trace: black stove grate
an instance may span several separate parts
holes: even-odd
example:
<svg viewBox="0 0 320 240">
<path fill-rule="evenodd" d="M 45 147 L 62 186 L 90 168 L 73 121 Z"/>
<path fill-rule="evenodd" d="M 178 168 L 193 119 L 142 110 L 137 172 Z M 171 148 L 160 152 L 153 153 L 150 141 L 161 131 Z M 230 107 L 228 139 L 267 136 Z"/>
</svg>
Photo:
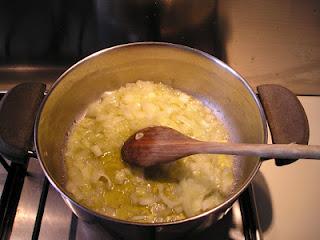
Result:
<svg viewBox="0 0 320 240">
<path fill-rule="evenodd" d="M 1 156 L 0 157 L 0 162 L 4 169 L 8 172 L 9 172 L 10 168 L 9 164 L 7 163 L 5 159 Z"/>
<path fill-rule="evenodd" d="M 13 163 L 9 166 L 1 156 L 1 161 L 5 167 L 8 171 L 8 172 L 1 196 L 0 203 L 0 239 L 2 240 L 9 239 L 11 232 L 13 223 L 15 218 L 16 212 L 20 197 L 23 186 L 24 181 L 27 171 L 27 164 L 19 164 Z"/>
<path fill-rule="evenodd" d="M 49 181 L 45 178 L 43 183 L 42 190 L 39 203 L 38 209 L 32 235 L 32 240 L 34 240 L 38 239 L 40 231 L 42 219 L 44 213 L 45 205 L 48 193 L 49 187 Z"/>
</svg>

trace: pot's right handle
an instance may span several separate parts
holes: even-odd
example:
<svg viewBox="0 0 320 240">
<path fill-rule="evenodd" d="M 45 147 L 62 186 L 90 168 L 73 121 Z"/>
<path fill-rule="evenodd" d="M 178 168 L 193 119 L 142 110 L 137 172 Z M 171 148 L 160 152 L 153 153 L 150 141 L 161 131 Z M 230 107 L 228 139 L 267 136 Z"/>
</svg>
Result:
<svg viewBox="0 0 320 240">
<path fill-rule="evenodd" d="M 42 83 L 32 82 L 29 82 L 20 84 L 9 90 L 1 100 L 0 107 L 0 153 L 10 160 L 19 163 L 24 163 L 29 150 L 32 150 L 32 144 L 33 128 L 36 116 L 40 105 L 44 96 L 46 85 Z"/>
<path fill-rule="evenodd" d="M 296 95 L 286 88 L 279 85 L 269 84 L 264 85 L 257 86 L 257 90 L 265 112 L 269 127 L 271 132 L 272 142 L 278 144 L 290 144 L 288 143 L 306 144 L 307 146 L 309 139 L 309 126 L 307 117 L 303 107 Z M 286 160 L 286 161 L 275 159 L 276 165 L 280 166 L 289 164 L 297 160 Z"/>
</svg>

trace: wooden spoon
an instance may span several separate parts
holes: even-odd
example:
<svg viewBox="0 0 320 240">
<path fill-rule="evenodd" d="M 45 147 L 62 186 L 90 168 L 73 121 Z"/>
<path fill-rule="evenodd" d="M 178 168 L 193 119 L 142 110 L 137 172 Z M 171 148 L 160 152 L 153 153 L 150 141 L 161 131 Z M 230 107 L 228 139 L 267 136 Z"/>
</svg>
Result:
<svg viewBox="0 0 320 240">
<path fill-rule="evenodd" d="M 137 132 L 126 141 L 121 149 L 122 159 L 127 162 L 142 167 L 147 167 L 159 164 L 171 162 L 190 155 L 202 153 L 254 156 L 264 158 L 297 159 L 301 158 L 314 159 L 320 159 L 320 146 L 303 145 L 295 144 L 253 144 L 231 143 L 205 142 L 188 137 L 177 131 L 172 128 L 157 126 L 143 129 Z"/>
</svg>

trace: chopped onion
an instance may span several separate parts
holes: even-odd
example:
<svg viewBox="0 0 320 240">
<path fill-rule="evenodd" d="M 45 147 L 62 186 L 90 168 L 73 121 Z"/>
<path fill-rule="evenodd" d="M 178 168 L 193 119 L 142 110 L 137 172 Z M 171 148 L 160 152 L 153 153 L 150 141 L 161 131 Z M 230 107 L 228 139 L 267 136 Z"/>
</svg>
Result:
<svg viewBox="0 0 320 240">
<path fill-rule="evenodd" d="M 128 181 L 128 179 L 126 175 L 126 170 L 125 172 L 123 168 L 122 170 L 117 171 L 115 175 L 115 179 L 116 183 L 121 184 L 123 184 L 127 179 Z"/>
<path fill-rule="evenodd" d="M 90 147 L 91 151 L 95 154 L 94 155 L 98 157 L 102 155 L 103 153 L 98 145 L 93 145 L 95 146 Z"/>
<path fill-rule="evenodd" d="M 216 200 L 214 196 L 210 196 L 203 200 L 202 205 L 202 210 L 206 211 L 207 210 L 213 207 L 216 202 L 215 200 Z"/>
<path fill-rule="evenodd" d="M 104 207 L 103 209 L 104 213 L 108 215 L 109 216 L 116 216 L 116 210 L 114 208 L 108 207 Z"/>
<path fill-rule="evenodd" d="M 181 204 L 181 201 L 175 201 L 171 200 L 167 197 L 165 196 L 163 186 L 159 184 L 158 186 L 159 196 L 160 198 L 168 207 L 173 208 L 178 205 Z"/>
<path fill-rule="evenodd" d="M 213 207 L 222 201 L 224 197 L 229 193 L 233 184 L 232 158 L 221 155 L 206 155 L 202 154 L 188 157 L 167 165 L 153 175 L 147 175 L 149 171 L 129 166 L 121 160 L 120 150 L 125 140 L 135 132 L 146 127 L 158 125 L 171 127 L 189 136 L 200 140 L 225 142 L 228 138 L 227 131 L 215 117 L 210 109 L 204 106 L 201 102 L 186 94 L 162 84 L 143 81 L 139 81 L 135 83 L 130 83 L 120 89 L 104 93 L 98 101 L 90 105 L 83 119 L 79 120 L 68 137 L 65 159 L 67 172 L 67 188 L 77 199 L 81 199 L 82 203 L 91 208 L 108 215 L 130 220 L 132 215 L 138 221 L 150 221 L 155 222 L 172 221 L 194 215 Z M 144 136 L 136 134 L 136 140 Z M 142 212 L 137 212 L 137 207 Z"/>
<path fill-rule="evenodd" d="M 138 204 L 139 203 L 139 199 L 136 193 L 132 193 L 134 194 L 131 194 L 130 199 L 131 197 L 131 202 L 134 204 Z"/>
<path fill-rule="evenodd" d="M 143 206 L 151 205 L 156 202 L 156 201 L 155 197 L 152 196 L 150 197 L 141 198 L 139 201 L 140 206 L 141 205 L 145 205 Z"/>
<path fill-rule="evenodd" d="M 183 210 L 182 206 L 178 206 L 174 208 L 175 212 L 178 213 L 178 214 L 183 212 Z"/>
<path fill-rule="evenodd" d="M 112 182 L 110 178 L 109 179 L 108 175 L 104 174 L 100 174 L 99 178 L 98 179 L 98 180 L 103 182 L 106 183 L 107 183 L 108 190 L 109 189 L 113 188 L 112 187 Z"/>
</svg>

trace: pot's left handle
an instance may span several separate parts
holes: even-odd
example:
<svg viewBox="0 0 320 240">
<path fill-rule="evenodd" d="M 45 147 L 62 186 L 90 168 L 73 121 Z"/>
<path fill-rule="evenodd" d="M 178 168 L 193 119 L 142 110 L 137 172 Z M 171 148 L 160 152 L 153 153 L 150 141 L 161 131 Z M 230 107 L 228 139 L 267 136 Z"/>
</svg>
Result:
<svg viewBox="0 0 320 240">
<path fill-rule="evenodd" d="M 40 105 L 43 99 L 46 88 L 46 84 L 35 82 L 28 82 L 20 84 L 9 90 L 1 100 L 0 105 L 0 153 L 8 159 L 18 163 L 24 163 L 28 154 L 28 150 L 31 150 L 33 142 L 32 139 L 35 119 Z"/>
</svg>

